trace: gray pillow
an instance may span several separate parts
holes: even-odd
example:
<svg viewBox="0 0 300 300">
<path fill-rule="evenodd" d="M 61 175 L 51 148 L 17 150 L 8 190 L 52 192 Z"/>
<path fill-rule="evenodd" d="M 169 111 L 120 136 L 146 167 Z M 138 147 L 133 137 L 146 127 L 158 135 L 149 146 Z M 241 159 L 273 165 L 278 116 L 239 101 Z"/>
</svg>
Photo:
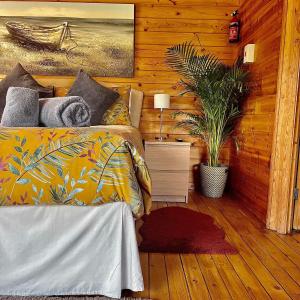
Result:
<svg viewBox="0 0 300 300">
<path fill-rule="evenodd" d="M 39 91 L 39 98 L 49 97 L 53 97 L 53 87 L 44 87 L 39 84 L 22 66 L 19 62 L 14 68 L 0 83 L 0 120 L 4 109 L 7 91 L 9 87 L 24 87 Z"/>
<path fill-rule="evenodd" d="M 108 88 L 98 83 L 94 80 L 86 73 L 82 70 L 80 70 L 77 75 L 75 80 L 67 95 L 70 96 L 81 96 L 86 102 L 89 106 L 91 111 L 91 125 L 100 125 L 102 120 L 103 115 L 108 108 L 112 105 L 119 96 L 119 94 L 111 89 Z"/>
<path fill-rule="evenodd" d="M 39 123 L 39 95 L 38 91 L 27 88 L 19 87 L 10 87 L 7 92 L 6 100 L 6 104 L 3 113 L 1 121 L 1 126 L 10 127 L 37 127 Z"/>
</svg>

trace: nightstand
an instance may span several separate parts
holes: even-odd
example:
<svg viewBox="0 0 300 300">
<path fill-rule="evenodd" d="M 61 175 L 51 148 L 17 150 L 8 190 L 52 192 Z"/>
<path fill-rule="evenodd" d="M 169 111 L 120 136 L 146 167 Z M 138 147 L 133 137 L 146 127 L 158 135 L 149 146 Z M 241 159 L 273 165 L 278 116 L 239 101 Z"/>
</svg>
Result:
<svg viewBox="0 0 300 300">
<path fill-rule="evenodd" d="M 182 202 L 187 202 L 188 200 L 189 173 L 190 155 L 190 143 L 184 142 L 154 141 L 145 141 L 145 156 L 147 165 L 150 171 L 152 182 L 152 197 L 153 201 Z"/>
</svg>

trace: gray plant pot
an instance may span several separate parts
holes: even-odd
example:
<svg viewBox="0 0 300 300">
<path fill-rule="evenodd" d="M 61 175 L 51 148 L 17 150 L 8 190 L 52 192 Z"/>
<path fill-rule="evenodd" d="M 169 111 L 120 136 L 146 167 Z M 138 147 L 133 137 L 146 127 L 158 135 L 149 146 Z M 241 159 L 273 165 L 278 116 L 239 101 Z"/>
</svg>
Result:
<svg viewBox="0 0 300 300">
<path fill-rule="evenodd" d="M 227 166 L 222 165 L 218 167 L 214 167 L 208 166 L 202 163 L 200 165 L 200 171 L 201 189 L 204 196 L 212 198 L 218 198 L 222 197 L 226 184 L 228 175 L 228 171 L 229 167 Z"/>
</svg>

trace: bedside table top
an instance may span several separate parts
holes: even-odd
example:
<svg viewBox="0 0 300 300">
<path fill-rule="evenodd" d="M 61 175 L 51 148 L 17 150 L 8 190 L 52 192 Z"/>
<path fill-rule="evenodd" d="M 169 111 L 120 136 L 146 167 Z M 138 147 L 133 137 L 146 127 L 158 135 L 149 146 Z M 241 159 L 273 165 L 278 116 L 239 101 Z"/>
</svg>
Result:
<svg viewBox="0 0 300 300">
<path fill-rule="evenodd" d="M 167 141 L 150 140 L 146 141 L 145 140 L 145 144 L 150 145 L 164 145 L 181 146 L 189 146 L 192 144 L 189 142 L 183 142 L 171 141 L 165 140 Z"/>
</svg>

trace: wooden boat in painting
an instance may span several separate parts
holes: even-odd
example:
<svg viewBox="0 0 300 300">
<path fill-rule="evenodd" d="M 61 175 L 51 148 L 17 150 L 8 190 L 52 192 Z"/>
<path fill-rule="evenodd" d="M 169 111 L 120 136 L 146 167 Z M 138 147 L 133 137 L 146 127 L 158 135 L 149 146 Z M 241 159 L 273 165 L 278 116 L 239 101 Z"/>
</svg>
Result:
<svg viewBox="0 0 300 300">
<path fill-rule="evenodd" d="M 41 26 L 26 24 L 19 22 L 6 22 L 6 27 L 11 36 L 16 39 L 23 44 L 30 44 L 40 48 L 44 48 L 52 50 L 57 50 L 61 49 L 62 44 L 67 34 L 70 29 L 67 21 L 57 26 Z"/>
</svg>

